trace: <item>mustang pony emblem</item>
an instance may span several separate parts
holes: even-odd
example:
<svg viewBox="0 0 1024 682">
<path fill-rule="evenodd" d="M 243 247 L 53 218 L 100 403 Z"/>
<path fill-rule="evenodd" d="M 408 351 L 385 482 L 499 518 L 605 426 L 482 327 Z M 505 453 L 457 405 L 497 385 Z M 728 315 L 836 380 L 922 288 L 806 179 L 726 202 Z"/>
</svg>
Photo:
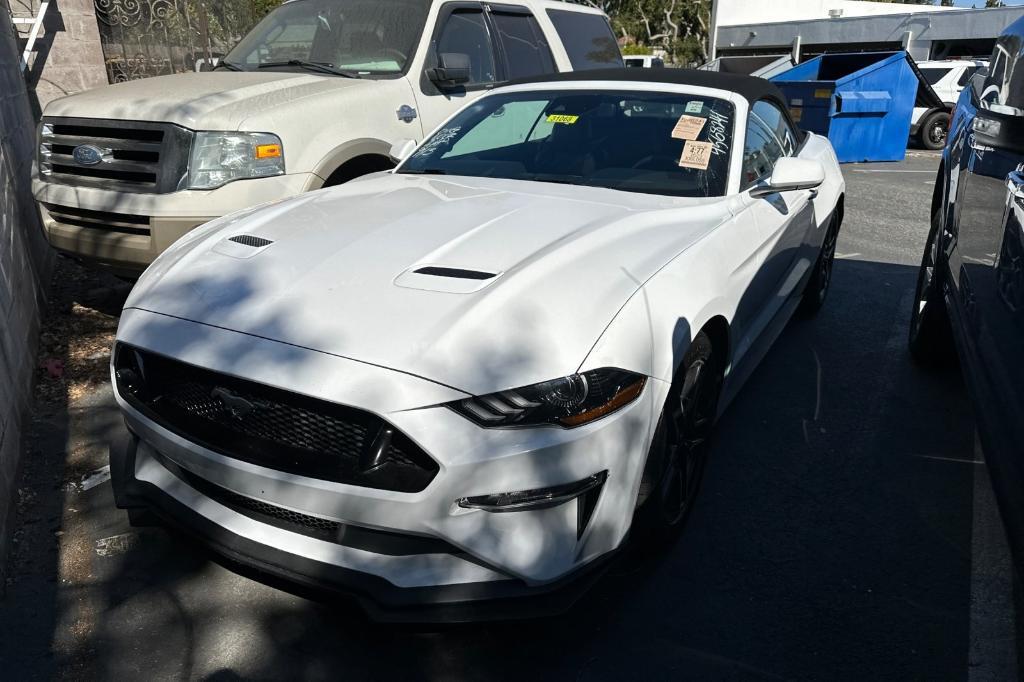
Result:
<svg viewBox="0 0 1024 682">
<path fill-rule="evenodd" d="M 211 393 L 211 397 L 218 400 L 228 408 L 234 418 L 241 419 L 251 414 L 263 405 L 247 400 L 222 387 L 215 387 Z"/>
</svg>

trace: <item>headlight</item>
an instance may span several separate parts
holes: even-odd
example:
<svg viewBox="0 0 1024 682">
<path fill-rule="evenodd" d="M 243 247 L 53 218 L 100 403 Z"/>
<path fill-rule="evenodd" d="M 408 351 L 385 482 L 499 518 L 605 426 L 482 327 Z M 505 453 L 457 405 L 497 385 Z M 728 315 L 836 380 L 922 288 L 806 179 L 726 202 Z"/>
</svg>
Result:
<svg viewBox="0 0 1024 682">
<path fill-rule="evenodd" d="M 198 132 L 195 138 L 189 166 L 188 188 L 203 190 L 214 189 L 237 180 L 278 176 L 286 173 L 282 141 L 275 135 L 263 133 Z"/>
<path fill-rule="evenodd" d="M 485 427 L 533 426 L 547 424 L 571 428 L 577 427 L 607 416 L 635 400 L 642 393 L 646 380 L 644 376 L 618 369 L 600 369 L 581 374 L 576 374 L 530 386 L 457 401 L 447 406 L 474 422 Z"/>
</svg>

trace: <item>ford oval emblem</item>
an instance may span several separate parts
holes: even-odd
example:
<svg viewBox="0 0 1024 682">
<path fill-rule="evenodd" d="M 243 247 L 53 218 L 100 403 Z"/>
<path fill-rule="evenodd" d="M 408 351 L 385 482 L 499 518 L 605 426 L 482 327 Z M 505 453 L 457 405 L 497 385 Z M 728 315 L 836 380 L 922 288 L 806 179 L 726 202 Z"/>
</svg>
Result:
<svg viewBox="0 0 1024 682">
<path fill-rule="evenodd" d="M 97 165 L 103 162 L 106 155 L 110 153 L 110 150 L 105 150 L 93 145 L 85 145 L 74 148 L 73 152 L 73 158 L 79 165 L 90 166 Z"/>
</svg>

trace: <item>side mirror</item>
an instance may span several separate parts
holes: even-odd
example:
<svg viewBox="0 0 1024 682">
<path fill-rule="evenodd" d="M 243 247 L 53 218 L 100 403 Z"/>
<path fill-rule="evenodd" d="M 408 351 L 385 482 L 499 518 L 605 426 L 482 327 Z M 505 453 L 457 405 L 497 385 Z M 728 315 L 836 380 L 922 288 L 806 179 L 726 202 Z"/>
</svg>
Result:
<svg viewBox="0 0 1024 682">
<path fill-rule="evenodd" d="M 416 148 L 417 144 L 413 139 L 402 139 L 395 142 L 389 151 L 389 155 L 396 164 L 402 162 L 408 158 Z"/>
<path fill-rule="evenodd" d="M 438 58 L 438 66 L 427 70 L 427 76 L 432 82 L 441 87 L 449 87 L 468 82 L 471 78 L 471 64 L 469 55 L 462 53 L 439 53 Z"/>
<path fill-rule="evenodd" d="M 752 197 L 758 198 L 781 192 L 815 189 L 825 181 L 825 170 L 820 162 L 813 160 L 807 160 L 790 157 L 784 157 L 777 160 L 772 174 L 764 184 L 754 187 L 750 193 Z"/>
</svg>

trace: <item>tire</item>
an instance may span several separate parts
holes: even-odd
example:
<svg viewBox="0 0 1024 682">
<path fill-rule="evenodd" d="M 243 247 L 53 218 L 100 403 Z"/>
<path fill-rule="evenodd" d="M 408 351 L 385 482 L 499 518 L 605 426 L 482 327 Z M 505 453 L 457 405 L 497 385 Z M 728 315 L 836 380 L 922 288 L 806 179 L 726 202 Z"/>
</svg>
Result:
<svg viewBox="0 0 1024 682">
<path fill-rule="evenodd" d="M 702 331 L 693 341 L 684 359 L 659 420 L 645 466 L 634 516 L 632 538 L 638 546 L 663 548 L 668 540 L 684 526 L 699 489 L 705 467 L 711 432 L 717 411 L 723 376 L 720 353 Z"/>
<path fill-rule="evenodd" d="M 932 223 L 918 275 L 911 318 L 908 344 L 913 357 L 918 364 L 928 367 L 948 366 L 955 355 L 951 325 L 943 294 L 945 279 L 940 236 L 942 229 L 941 208 L 932 218 Z"/>
<path fill-rule="evenodd" d="M 927 117 L 921 126 L 919 136 L 921 144 L 925 149 L 934 151 L 944 149 L 948 135 L 950 122 L 950 113 L 942 111 L 933 113 Z"/>
<path fill-rule="evenodd" d="M 820 254 L 813 271 L 804 291 L 800 309 L 805 315 L 812 316 L 818 313 L 827 299 L 832 279 L 836 249 L 839 231 L 839 212 L 838 207 L 831 218 Z"/>
</svg>

